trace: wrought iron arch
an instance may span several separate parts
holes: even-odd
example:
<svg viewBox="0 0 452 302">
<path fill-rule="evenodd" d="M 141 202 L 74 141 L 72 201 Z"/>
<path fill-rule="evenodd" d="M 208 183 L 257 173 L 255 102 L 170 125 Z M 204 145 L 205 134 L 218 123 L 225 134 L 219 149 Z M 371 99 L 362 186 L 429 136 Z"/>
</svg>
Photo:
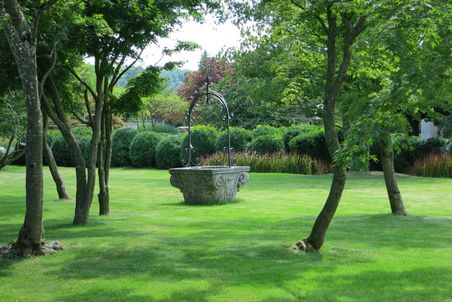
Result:
<svg viewBox="0 0 452 302">
<path fill-rule="evenodd" d="M 188 116 L 188 146 L 186 149 L 188 160 L 186 166 L 190 167 L 193 163 L 192 154 L 195 149 L 192 145 L 192 134 L 191 130 L 192 122 L 192 115 L 196 105 L 197 105 L 199 100 L 203 97 L 207 97 L 207 102 L 209 102 L 211 96 L 215 99 L 220 102 L 226 114 L 226 126 L 228 141 L 227 151 L 228 161 L 228 165 L 230 168 L 233 164 L 232 155 L 231 157 L 232 150 L 231 146 L 230 123 L 230 114 L 228 105 L 223 96 L 219 93 L 210 89 L 210 84 L 209 77 L 205 78 L 206 88 L 205 92 L 198 93 L 193 96 L 191 103 L 189 107 Z"/>
</svg>

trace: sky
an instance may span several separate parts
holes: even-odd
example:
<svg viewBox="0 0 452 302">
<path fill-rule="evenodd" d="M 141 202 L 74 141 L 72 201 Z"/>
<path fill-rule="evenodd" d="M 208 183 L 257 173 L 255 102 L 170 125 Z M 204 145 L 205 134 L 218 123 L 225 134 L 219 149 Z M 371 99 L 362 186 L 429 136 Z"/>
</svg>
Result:
<svg viewBox="0 0 452 302">
<path fill-rule="evenodd" d="M 207 16 L 204 23 L 198 23 L 194 21 L 185 21 L 178 31 L 174 32 L 167 38 L 159 40 L 158 45 L 153 45 L 145 50 L 142 56 L 143 60 L 140 64 L 141 66 L 155 65 L 161 57 L 161 50 L 165 47 L 171 47 L 175 45 L 177 40 L 190 41 L 198 43 L 201 48 L 192 52 L 182 52 L 171 57 L 166 57 L 161 60 L 158 65 L 160 66 L 169 61 L 182 61 L 187 62 L 180 68 L 190 70 L 197 70 L 199 61 L 204 50 L 210 55 L 215 55 L 223 49 L 239 46 L 241 40 L 240 31 L 236 26 L 229 22 L 222 24 L 215 24 L 215 19 L 211 16 Z"/>
</svg>

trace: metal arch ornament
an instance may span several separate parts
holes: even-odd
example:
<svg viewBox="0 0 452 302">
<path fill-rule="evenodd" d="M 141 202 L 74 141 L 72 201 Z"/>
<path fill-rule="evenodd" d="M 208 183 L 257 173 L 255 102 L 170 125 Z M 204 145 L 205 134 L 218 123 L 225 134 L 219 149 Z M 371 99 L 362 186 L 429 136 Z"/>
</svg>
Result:
<svg viewBox="0 0 452 302">
<path fill-rule="evenodd" d="M 189 167 L 193 164 L 198 166 L 200 162 L 194 163 L 192 159 L 192 155 L 196 149 L 192 145 L 192 134 L 191 130 L 192 118 L 192 114 L 198 102 L 202 97 L 206 97 L 206 102 L 209 103 L 210 101 L 210 97 L 212 97 L 220 102 L 226 114 L 226 125 L 228 140 L 227 152 L 228 158 L 228 165 L 230 168 L 233 164 L 233 160 L 231 154 L 233 152 L 231 147 L 230 124 L 230 114 L 229 109 L 227 103 L 222 95 L 216 91 L 210 90 L 210 81 L 208 75 L 205 80 L 206 86 L 205 92 L 197 93 L 192 97 L 192 101 L 189 107 L 188 118 L 188 147 L 185 151 L 187 152 L 188 161 L 185 166 Z"/>
</svg>

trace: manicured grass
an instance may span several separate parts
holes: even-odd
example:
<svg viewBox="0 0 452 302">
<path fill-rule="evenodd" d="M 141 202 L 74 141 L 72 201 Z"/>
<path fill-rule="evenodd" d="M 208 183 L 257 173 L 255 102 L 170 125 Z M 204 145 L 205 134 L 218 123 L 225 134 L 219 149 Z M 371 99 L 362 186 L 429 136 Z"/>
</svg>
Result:
<svg viewBox="0 0 452 302">
<path fill-rule="evenodd" d="M 328 193 L 330 176 L 306 176 L 283 174 L 252 174 L 249 182 L 239 194 L 239 202 L 220 206 L 186 206 L 181 203 L 182 195 L 170 185 L 168 172 L 152 170 L 114 169 L 111 174 L 111 217 L 97 217 L 98 206 L 94 201 L 89 226 L 72 227 L 73 202 L 58 201 L 49 174 L 46 170 L 45 207 L 46 238 L 61 240 L 66 248 L 63 252 L 47 257 L 18 261 L 0 260 L 0 301 L 299 301 L 452 301 L 452 179 L 400 176 L 400 185 L 410 217 L 395 217 L 390 214 L 383 180 L 380 175 L 350 175 L 341 205 L 331 226 L 322 252 L 315 254 L 294 254 L 289 247 L 308 233 Z M 24 169 L 19 167 L 8 167 L 0 173 L 0 242 L 5 243 L 15 238 L 23 218 L 24 204 Z M 68 168 L 62 169 L 70 194 L 74 197 L 74 171 Z"/>
</svg>

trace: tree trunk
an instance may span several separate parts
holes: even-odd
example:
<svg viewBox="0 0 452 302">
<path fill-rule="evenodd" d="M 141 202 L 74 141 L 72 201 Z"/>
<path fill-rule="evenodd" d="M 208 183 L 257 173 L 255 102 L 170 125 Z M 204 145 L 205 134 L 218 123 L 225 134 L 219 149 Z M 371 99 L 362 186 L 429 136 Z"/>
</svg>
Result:
<svg viewBox="0 0 452 302">
<path fill-rule="evenodd" d="M 84 158 L 81 149 L 71 131 L 64 111 L 62 101 L 52 77 L 50 74 L 47 84 L 47 91 L 50 95 L 54 106 L 54 110 L 50 105 L 45 94 L 43 95 L 42 102 L 44 109 L 45 107 L 46 112 L 59 129 L 62 135 L 69 147 L 70 152 L 75 165 L 76 175 L 76 205 L 83 204 L 86 195 L 87 185 L 86 167 Z"/>
<path fill-rule="evenodd" d="M 106 204 L 107 200 L 107 190 L 105 170 L 105 164 L 106 142 L 106 133 L 105 118 L 106 120 L 105 111 L 105 107 L 102 119 L 101 132 L 101 137 L 99 147 L 99 161 L 98 165 L 99 187 L 98 201 L 99 203 L 99 215 L 108 215 L 108 208 Z"/>
<path fill-rule="evenodd" d="M 47 117 L 43 112 L 43 124 L 44 122 L 43 130 L 43 142 L 45 158 L 47 161 L 48 166 L 55 184 L 59 199 L 62 200 L 66 200 L 70 199 L 65 187 L 64 181 L 60 174 L 58 170 L 58 166 L 57 165 L 50 146 L 47 141 L 47 135 L 46 131 L 47 121 Z"/>
<path fill-rule="evenodd" d="M 396 215 L 400 215 L 407 216 L 404 206 L 402 196 L 399 189 L 397 182 L 394 166 L 394 153 L 392 141 L 390 135 L 386 134 L 380 141 L 380 148 L 381 162 L 383 170 L 387 192 L 391 208 L 392 214 Z"/>
<path fill-rule="evenodd" d="M 352 19 L 342 20 L 342 22 L 351 25 L 343 33 L 343 42 L 342 61 L 339 68 L 336 67 L 337 56 L 336 43 L 338 34 L 336 17 L 332 10 L 332 5 L 330 4 L 327 9 L 327 15 L 328 27 L 324 29 L 327 36 L 326 47 L 327 45 L 327 72 L 325 86 L 325 90 L 323 120 L 326 144 L 330 155 L 333 160 L 336 153 L 341 149 L 335 127 L 336 100 L 339 96 L 342 84 L 350 63 L 352 55 L 351 48 L 355 39 L 365 28 L 365 16 L 361 17 L 355 26 L 351 26 Z M 345 186 L 346 176 L 344 167 L 337 163 L 333 163 L 333 178 L 328 197 L 324 206 L 316 220 L 309 236 L 297 242 L 296 247 L 300 250 L 308 252 L 318 251 L 324 243 L 326 232 L 337 209 Z M 351 18 L 351 16 L 343 15 L 343 18 Z"/>
<path fill-rule="evenodd" d="M 100 151 L 99 153 L 100 159 L 98 171 L 99 177 L 99 192 L 98 196 L 99 206 L 99 215 L 109 215 L 109 190 L 108 186 L 109 180 L 109 174 L 111 163 L 111 154 L 112 142 L 111 138 L 112 132 L 112 116 L 110 112 L 107 104 L 106 103 L 103 115 L 102 131 Z"/>
<path fill-rule="evenodd" d="M 42 115 L 40 103 L 36 58 L 36 36 L 23 14 L 17 1 L 0 1 L 0 19 L 6 15 L 10 17 L 9 24 L 5 25 L 3 29 L 14 57 L 20 76 L 26 100 L 27 122 L 26 147 L 26 209 L 24 222 L 22 227 L 19 232 L 17 240 L 14 245 L 15 252 L 24 256 L 28 256 L 42 253 L 43 229 L 43 165 L 42 161 L 43 153 L 43 130 Z"/>
<path fill-rule="evenodd" d="M 143 132 L 146 128 L 145 127 L 145 118 L 143 110 L 141 113 L 142 124 L 143 126 Z"/>
<path fill-rule="evenodd" d="M 88 177 L 85 197 L 82 203 L 76 205 L 75 213 L 73 223 L 75 225 L 83 225 L 87 224 L 91 205 L 94 194 L 96 175 L 96 168 L 99 143 L 101 135 L 102 114 L 104 102 L 108 96 L 108 77 L 98 77 L 96 86 L 97 94 L 97 98 L 95 104 L 95 114 L 92 127 L 93 131 L 92 136 L 90 150 L 90 158 L 87 166 L 88 172 Z M 97 59 L 96 60 L 95 64 L 96 68 L 96 74 L 99 74 L 100 70 L 102 69 Z"/>
</svg>

